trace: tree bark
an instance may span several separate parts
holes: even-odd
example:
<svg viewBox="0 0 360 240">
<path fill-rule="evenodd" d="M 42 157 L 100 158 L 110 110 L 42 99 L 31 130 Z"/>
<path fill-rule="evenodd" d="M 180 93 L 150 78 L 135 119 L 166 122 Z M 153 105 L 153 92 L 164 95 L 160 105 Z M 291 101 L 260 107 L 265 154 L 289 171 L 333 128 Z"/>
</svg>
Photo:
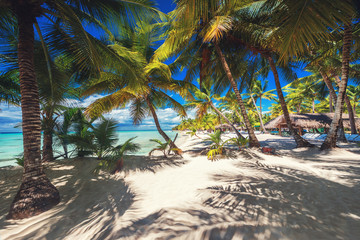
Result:
<svg viewBox="0 0 360 240">
<path fill-rule="evenodd" d="M 256 110 L 259 117 L 260 123 L 261 128 L 264 133 L 268 133 L 265 128 L 263 122 L 262 116 L 260 111 L 259 110 L 256 105 L 256 103 L 252 95 L 250 95 L 251 98 Z"/>
<path fill-rule="evenodd" d="M 172 149 L 178 149 L 178 148 L 175 144 L 167 135 L 161 128 L 156 112 L 149 98 L 150 97 L 146 97 L 146 99 L 145 99 L 152 115 L 157 129 L 159 133 L 164 139 L 166 142 L 170 141 L 170 144 L 169 144 Z"/>
<path fill-rule="evenodd" d="M 349 115 L 349 119 L 351 130 L 351 134 L 357 134 L 355 121 L 355 117 L 351 103 L 349 98 L 345 92 L 345 94 L 344 99 L 347 106 L 347 108 Z M 338 85 L 340 86 L 341 81 L 339 77 L 340 76 L 335 76 L 335 78 L 337 82 Z"/>
<path fill-rule="evenodd" d="M 332 113 L 333 111 L 333 101 L 331 96 L 329 96 L 329 112 Z"/>
<path fill-rule="evenodd" d="M 234 80 L 229 67 L 223 54 L 219 46 L 215 45 L 217 53 L 218 53 L 220 59 L 225 72 L 230 82 L 237 99 L 240 108 L 249 136 L 249 147 L 260 147 L 260 144 L 255 134 L 248 117 L 247 114 L 246 109 L 239 91 L 236 84 L 235 80 Z"/>
<path fill-rule="evenodd" d="M 19 65 L 21 98 L 23 139 L 24 155 L 24 169 L 21 186 L 14 199 L 10 207 L 9 213 L 7 216 L 8 219 L 21 219 L 40 214 L 58 204 L 60 200 L 60 196 L 58 190 L 51 183 L 43 171 L 41 160 L 40 148 L 41 144 L 41 128 L 40 111 L 38 89 L 34 67 L 34 34 L 33 25 L 35 18 L 34 10 L 36 6 L 31 5 L 28 1 L 14 2 L 14 9 L 17 15 L 19 32 L 18 43 L 18 61 Z"/>
<path fill-rule="evenodd" d="M 329 132 L 324 142 L 321 147 L 321 151 L 322 150 L 328 149 L 337 147 L 336 146 L 337 134 L 340 124 L 342 117 L 342 109 L 345 96 L 346 92 L 347 85 L 349 72 L 350 54 L 352 41 L 352 28 L 351 23 L 346 23 L 344 29 L 343 49 L 342 64 L 342 71 L 341 82 L 339 86 L 339 90 L 337 98 L 335 110 L 334 117 L 330 126 Z"/>
<path fill-rule="evenodd" d="M 52 131 L 49 129 L 44 129 L 43 134 L 43 145 L 42 158 L 42 162 L 49 162 L 54 160 L 53 151 L 53 138 Z"/>
<path fill-rule="evenodd" d="M 221 111 L 216 108 L 212 102 L 210 102 L 210 106 L 214 109 L 217 114 L 225 119 L 225 120 L 233 129 L 238 137 L 239 138 L 244 139 L 244 137 L 240 134 L 236 128 L 230 121 Z"/>
<path fill-rule="evenodd" d="M 330 94 L 330 98 L 332 101 L 330 102 L 334 102 L 336 106 L 337 96 L 331 81 L 327 74 L 321 70 L 320 69 L 320 74 L 321 74 L 323 79 L 329 90 Z M 345 142 L 346 142 L 346 139 L 343 125 L 343 121 L 341 119 L 338 133 L 338 140 Z M 331 105 L 330 103 L 330 108 L 332 108 Z M 331 110 L 330 112 L 332 112 Z"/>
<path fill-rule="evenodd" d="M 278 96 L 283 112 L 284 117 L 286 121 L 288 127 L 291 133 L 294 138 L 297 145 L 297 147 L 313 147 L 314 145 L 310 143 L 301 137 L 294 129 L 292 125 L 290 117 L 286 103 L 282 91 L 280 83 L 279 77 L 273 58 L 269 55 L 268 54 L 267 59 L 268 61 L 274 76 L 275 83 Z"/>
</svg>

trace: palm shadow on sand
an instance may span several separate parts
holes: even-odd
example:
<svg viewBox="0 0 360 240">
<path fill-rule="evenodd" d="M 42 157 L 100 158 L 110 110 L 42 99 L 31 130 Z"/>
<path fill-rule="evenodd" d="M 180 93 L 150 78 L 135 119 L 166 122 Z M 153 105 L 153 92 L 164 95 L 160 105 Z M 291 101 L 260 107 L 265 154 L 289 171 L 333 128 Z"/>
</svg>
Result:
<svg viewBox="0 0 360 240">
<path fill-rule="evenodd" d="M 37 239 L 41 238 L 50 239 L 61 239 L 65 236 L 72 234 L 81 236 L 85 233 L 95 239 L 101 239 L 109 235 L 113 230 L 115 220 L 122 216 L 132 204 L 134 201 L 134 196 L 120 176 L 113 176 L 106 174 L 95 175 L 91 173 L 97 165 L 97 160 L 89 158 L 90 159 L 62 160 L 61 164 L 57 163 L 51 164 L 57 167 L 46 167 L 46 172 L 53 184 L 57 186 L 61 195 L 61 202 L 49 211 L 29 219 L 21 220 L 30 224 L 31 231 L 25 234 L 21 234 L 21 238 L 26 239 Z M 0 229 L 5 230 L 12 231 L 14 235 L 9 238 L 16 238 L 19 228 L 15 225 L 18 221 L 4 220 L 11 202 L 17 191 L 21 181 L 21 175 L 22 169 L 16 168 L 9 168 L 0 185 L 0 197 L 2 200 L 0 211 Z M 183 164 L 184 160 L 174 159 L 164 159 L 160 157 L 132 156 L 130 160 L 125 160 L 125 172 L 134 171 L 149 171 L 154 172 L 166 166 L 179 166 Z"/>
<path fill-rule="evenodd" d="M 204 200 L 202 206 L 190 206 L 179 209 L 163 209 L 138 220 L 134 220 L 131 226 L 118 232 L 112 233 L 111 238 L 136 238 L 156 236 L 162 239 L 180 238 L 187 239 L 303 239 L 356 239 L 360 234 L 360 179 L 360 162 L 350 162 L 353 166 L 349 168 L 345 166 L 348 162 L 338 161 L 338 166 L 330 165 L 333 170 L 349 173 L 345 176 L 349 184 L 341 184 L 335 181 L 324 178 L 310 172 L 297 169 L 267 165 L 261 161 L 248 161 L 250 158 L 245 161 L 234 164 L 243 172 L 257 171 L 259 175 L 243 174 L 232 176 L 217 174 L 212 176 L 214 180 L 224 184 L 198 190 Z M 326 170 L 329 166 L 326 160 L 321 168 Z"/>
</svg>

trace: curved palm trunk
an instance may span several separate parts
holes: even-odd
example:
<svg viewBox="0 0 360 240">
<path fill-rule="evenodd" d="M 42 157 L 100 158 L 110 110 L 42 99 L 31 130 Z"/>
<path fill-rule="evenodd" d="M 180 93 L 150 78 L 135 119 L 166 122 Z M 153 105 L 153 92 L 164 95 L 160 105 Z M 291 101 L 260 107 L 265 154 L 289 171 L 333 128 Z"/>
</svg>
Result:
<svg viewBox="0 0 360 240">
<path fill-rule="evenodd" d="M 219 56 L 225 72 L 230 82 L 237 99 L 240 108 L 249 136 L 249 146 L 252 147 L 260 147 L 260 144 L 255 134 L 248 117 L 247 114 L 246 109 L 239 91 L 234 80 L 229 67 L 223 54 L 219 46 L 215 44 L 216 50 Z"/>
<path fill-rule="evenodd" d="M 170 148 L 174 148 L 178 149 L 178 148 L 175 144 L 167 135 L 161 128 L 156 112 L 151 102 L 148 97 L 146 97 L 146 101 L 152 115 L 157 129 L 159 133 L 164 139 L 166 142 L 170 141 Z"/>
<path fill-rule="evenodd" d="M 347 85 L 349 72 L 350 52 L 351 48 L 352 36 L 352 28 L 350 22 L 349 24 L 345 24 L 344 33 L 343 45 L 342 68 L 342 75 L 337 98 L 334 117 L 330 126 L 329 132 L 324 142 L 321 147 L 321 151 L 322 150 L 328 149 L 336 147 L 337 134 L 340 124 L 342 116 L 342 109 L 345 96 L 346 92 Z"/>
<path fill-rule="evenodd" d="M 333 87 L 332 83 L 327 74 L 321 71 L 320 72 L 320 73 L 322 76 L 324 82 L 329 90 L 330 94 L 330 100 L 332 100 L 331 103 L 334 102 L 336 106 L 337 97 L 336 93 Z M 338 136 L 338 140 L 342 141 L 343 142 L 347 142 L 345 135 L 342 118 L 339 124 Z M 332 104 L 330 104 L 330 112 L 332 112 Z"/>
<path fill-rule="evenodd" d="M 297 147 L 313 147 L 314 145 L 309 143 L 309 142 L 302 138 L 294 129 L 292 125 L 290 117 L 286 103 L 282 91 L 281 87 L 278 73 L 273 59 L 271 56 L 267 56 L 268 61 L 274 76 L 275 83 L 278 96 L 283 112 L 284 117 L 288 127 L 291 133 L 294 138 L 297 145 Z"/>
<path fill-rule="evenodd" d="M 251 98 L 256 110 L 259 117 L 260 123 L 261 128 L 264 133 L 268 133 L 265 128 L 263 122 L 263 121 L 261 113 L 256 105 L 255 99 L 254 99 L 252 95 L 250 95 Z"/>
<path fill-rule="evenodd" d="M 22 119 L 23 136 L 24 158 L 24 169 L 22 183 L 11 205 L 7 218 L 14 219 L 21 219 L 40 214 L 58 204 L 60 200 L 60 196 L 58 190 L 51 183 L 43 171 L 41 160 L 40 148 L 41 142 L 41 128 L 39 100 L 37 83 L 34 68 L 34 40 L 33 23 L 35 19 L 33 6 L 24 1 L 20 3 L 16 10 L 18 21 L 19 32 L 18 51 L 21 97 Z"/>
<path fill-rule="evenodd" d="M 347 106 L 347 108 L 349 115 L 349 119 L 351 130 L 351 134 L 356 134 L 357 132 L 356 130 L 355 117 L 351 103 L 349 98 L 347 94 L 345 93 L 344 99 Z M 335 76 L 335 78 L 337 82 L 338 85 L 340 86 L 341 81 L 339 77 L 340 76 Z"/>
<path fill-rule="evenodd" d="M 212 102 L 210 100 L 210 105 L 215 111 L 219 116 L 223 117 L 228 124 L 232 127 L 238 137 L 239 138 L 244 139 L 244 138 L 239 132 L 236 128 L 231 122 L 220 110 L 216 108 Z"/>
</svg>

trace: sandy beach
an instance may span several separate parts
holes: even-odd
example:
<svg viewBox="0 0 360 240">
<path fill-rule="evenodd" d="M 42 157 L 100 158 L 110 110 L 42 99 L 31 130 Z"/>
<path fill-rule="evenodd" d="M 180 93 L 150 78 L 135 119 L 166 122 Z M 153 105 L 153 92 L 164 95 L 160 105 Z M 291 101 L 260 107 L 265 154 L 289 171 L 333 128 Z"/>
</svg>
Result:
<svg viewBox="0 0 360 240">
<path fill-rule="evenodd" d="M 98 162 L 93 158 L 61 160 L 45 165 L 47 175 L 59 190 L 61 195 L 61 202 L 54 208 L 37 216 L 22 220 L 13 221 L 5 219 L 11 202 L 21 182 L 22 167 L 0 168 L 0 239 L 187 239 L 358 239 L 360 235 L 360 148 L 353 143 L 340 144 L 341 148 L 321 153 L 317 148 L 309 149 L 294 149 L 295 144 L 292 138 L 263 134 L 257 135 L 262 145 L 276 148 L 276 155 L 266 155 L 255 149 L 245 149 L 240 152 L 232 151 L 229 157 L 210 162 L 200 151 L 207 145 L 199 138 L 181 134 L 176 142 L 184 152 L 183 158 L 173 157 L 166 159 L 159 155 L 151 157 L 143 156 L 130 156 L 126 158 L 124 171 L 114 176 L 102 171 L 98 176 L 91 173 Z M 205 139 L 205 133 L 198 136 Z"/>
</svg>

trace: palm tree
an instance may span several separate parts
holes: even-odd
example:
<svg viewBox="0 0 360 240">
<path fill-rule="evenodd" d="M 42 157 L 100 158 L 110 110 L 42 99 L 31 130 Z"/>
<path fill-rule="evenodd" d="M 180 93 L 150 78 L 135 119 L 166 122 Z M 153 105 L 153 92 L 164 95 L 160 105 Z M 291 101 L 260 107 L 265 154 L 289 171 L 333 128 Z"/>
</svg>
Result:
<svg viewBox="0 0 360 240">
<path fill-rule="evenodd" d="M 241 125 L 244 126 L 245 126 L 242 120 L 242 117 L 240 113 L 239 112 L 239 108 L 237 100 L 234 92 L 230 91 L 225 96 L 217 98 L 220 102 L 220 107 L 230 111 L 234 112 L 236 116 L 239 120 Z"/>
<path fill-rule="evenodd" d="M 197 110 L 196 114 L 200 121 L 207 112 L 209 108 L 213 109 L 216 113 L 226 121 L 233 129 L 238 137 L 239 138 L 244 138 L 239 132 L 230 120 L 217 108 L 216 107 L 213 102 L 213 98 L 216 98 L 216 94 L 213 93 L 214 87 L 212 88 L 203 84 L 201 90 L 197 88 L 194 90 L 193 94 L 194 100 L 193 100 L 186 104 L 187 107 L 195 107 Z"/>
<path fill-rule="evenodd" d="M 336 104 L 334 117 L 332 123 L 331 123 L 329 132 L 325 140 L 321 146 L 321 150 L 329 149 L 331 148 L 335 148 L 336 146 L 337 132 L 342 120 L 342 109 L 346 91 L 349 74 L 349 68 L 350 56 L 352 40 L 352 28 L 351 23 L 346 23 L 344 29 L 343 49 L 342 54 L 342 71 L 341 82 L 339 85 L 339 89 Z"/>
<path fill-rule="evenodd" d="M 20 101 L 20 90 L 18 82 L 18 75 L 17 71 L 9 71 L 5 72 L 0 72 L 0 103 L 3 102 L 9 104 L 15 105 L 19 105 Z"/>
<path fill-rule="evenodd" d="M 276 95 L 273 92 L 276 90 L 274 89 L 270 90 L 266 91 L 266 90 L 268 87 L 268 80 L 267 80 L 264 82 L 260 80 L 254 80 L 256 81 L 252 81 L 252 90 L 253 96 L 255 100 L 259 100 L 259 105 L 261 118 L 263 116 L 262 111 L 262 100 L 265 99 L 271 101 L 275 100 Z"/>
<path fill-rule="evenodd" d="M 62 32 L 62 38 L 52 37 L 53 46 L 60 45 L 63 39 L 62 43 L 76 38 L 75 44 L 69 44 L 70 48 L 74 46 L 83 44 L 83 48 L 74 48 L 69 51 L 77 51 L 77 56 L 82 56 L 91 54 L 94 57 L 84 57 L 79 61 L 84 68 L 86 63 L 100 63 L 99 59 L 96 55 L 96 50 L 90 42 L 89 37 L 82 25 L 82 21 L 93 19 L 104 21 L 108 19 L 129 19 L 129 13 L 144 5 L 136 1 L 130 3 L 127 1 L 83 1 L 79 2 L 54 0 L 45 1 L 39 0 L 30 1 L 14 0 L 5 0 L 0 2 L 1 13 L 0 18 L 1 26 L 5 23 L 16 23 L 18 27 L 18 64 L 20 76 L 22 119 L 24 153 L 24 171 L 22 180 L 22 184 L 10 208 L 8 218 L 18 219 L 27 217 L 38 214 L 49 209 L 60 201 L 60 196 L 58 191 L 50 182 L 43 171 L 41 164 L 40 146 L 41 132 L 40 109 L 39 102 L 38 87 L 34 65 L 34 24 L 41 39 L 42 34 L 37 21 L 37 17 L 44 17 L 50 23 L 57 26 L 56 28 Z M 98 21 L 92 21 L 96 25 Z M 122 11 L 123 9 L 131 11 Z M 16 21 L 13 20 L 15 15 Z"/>
<path fill-rule="evenodd" d="M 353 111 L 356 116 L 357 113 L 357 106 L 359 105 L 360 97 L 360 88 L 359 84 L 358 86 L 351 85 L 349 86 L 348 87 L 347 92 L 352 103 Z"/>
<path fill-rule="evenodd" d="M 201 55 L 200 62 L 195 57 L 195 60 L 190 60 L 188 67 L 198 66 L 200 70 L 200 84 L 203 80 L 210 67 L 209 61 L 211 48 L 216 54 L 223 71 L 235 93 L 247 129 L 249 134 L 250 143 L 250 147 L 259 147 L 260 145 L 256 137 L 247 115 L 246 109 L 235 80 L 225 56 L 219 45 L 222 36 L 222 32 L 231 28 L 231 21 L 229 17 L 216 16 L 217 12 L 221 11 L 225 12 L 235 7 L 239 7 L 248 4 L 237 1 L 229 1 L 221 2 L 212 0 L 206 1 L 183 0 L 177 2 L 177 6 L 173 13 L 175 21 L 168 37 L 163 44 L 157 51 L 156 58 L 165 59 L 172 55 L 182 52 L 188 57 L 195 54 Z M 190 50 L 181 50 L 185 46 L 190 46 Z M 193 53 L 190 55 L 189 52 Z"/>
<path fill-rule="evenodd" d="M 172 79 L 169 67 L 165 63 L 150 61 L 154 51 L 152 47 L 159 39 L 156 33 L 155 25 L 144 25 L 143 27 L 135 30 L 129 28 L 127 34 L 123 33 L 122 39 L 117 39 L 117 43 L 110 46 L 120 56 L 127 52 L 133 68 L 143 73 L 135 79 L 133 75 L 128 73 L 129 69 L 123 69 L 119 64 L 116 68 L 112 68 L 107 72 L 102 72 L 99 79 L 95 79 L 87 88 L 83 95 L 86 96 L 95 93 L 105 92 L 110 94 L 97 100 L 87 108 L 86 113 L 90 116 L 98 116 L 113 109 L 126 106 L 130 102 L 130 109 L 134 124 L 139 124 L 148 112 L 153 117 L 157 130 L 167 143 L 169 140 L 171 149 L 179 149 L 161 128 L 156 111 L 156 107 L 163 107 L 167 106 L 171 107 L 182 116 L 186 116 L 185 110 L 181 104 L 167 94 L 171 90 L 185 95 L 191 84 L 185 82 Z"/>
<path fill-rule="evenodd" d="M 271 22 L 278 27 L 274 34 L 276 41 L 274 45 L 281 57 L 281 61 L 286 62 L 292 58 L 298 56 L 307 51 L 309 45 L 318 46 L 319 41 L 327 41 L 330 37 L 332 33 L 328 29 L 338 29 L 340 23 L 344 23 L 344 32 L 342 58 L 342 79 L 337 100 L 335 111 L 335 115 L 331 124 L 329 133 L 321 147 L 322 150 L 331 148 L 336 146 L 337 132 L 341 122 L 342 106 L 344 99 L 349 73 L 349 66 L 352 31 L 351 20 L 356 13 L 355 7 L 352 0 L 336 1 L 330 1 L 326 0 L 319 2 L 303 0 L 295 1 L 285 1 L 267 0 L 263 6 L 263 11 L 273 11 Z M 275 64 L 269 55 L 268 58 L 271 68 L 275 70 Z M 285 118 L 289 121 L 286 111 L 286 109 L 283 109 Z M 328 14 L 321 14 L 326 7 Z M 277 90 L 281 86 L 276 80 Z M 279 100 L 284 104 L 280 95 Z M 274 71 L 275 78 L 277 77 Z"/>
</svg>

